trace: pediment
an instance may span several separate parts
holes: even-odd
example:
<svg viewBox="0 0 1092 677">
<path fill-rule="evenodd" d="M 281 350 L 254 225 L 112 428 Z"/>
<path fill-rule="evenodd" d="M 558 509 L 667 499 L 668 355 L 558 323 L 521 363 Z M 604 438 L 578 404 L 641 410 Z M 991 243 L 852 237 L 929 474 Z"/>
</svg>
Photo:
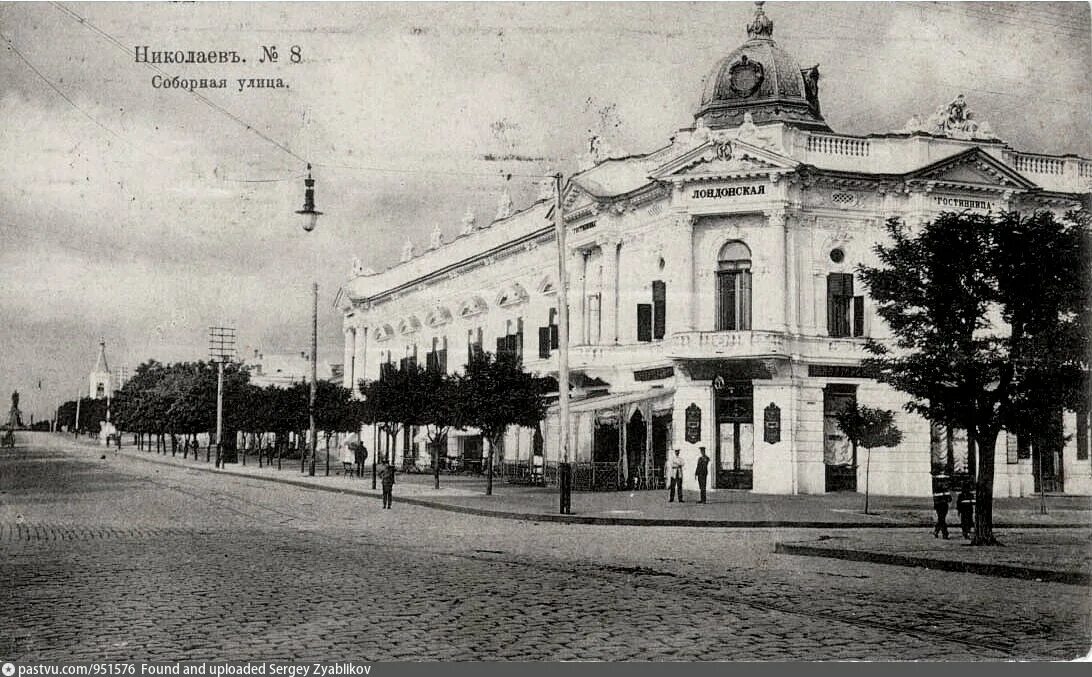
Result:
<svg viewBox="0 0 1092 677">
<path fill-rule="evenodd" d="M 421 324 L 417 317 L 413 315 L 400 319 L 398 326 L 398 333 L 405 335 L 414 333 L 421 329 Z"/>
<path fill-rule="evenodd" d="M 499 307 L 508 307 L 518 305 L 528 300 L 528 294 L 524 287 L 518 283 L 514 282 L 504 286 L 498 293 L 495 300 L 495 305 Z"/>
<path fill-rule="evenodd" d="M 459 308 L 459 317 L 465 318 L 480 314 L 487 310 L 487 306 L 484 300 L 478 296 L 472 296 L 461 302 Z"/>
<path fill-rule="evenodd" d="M 550 295 L 556 293 L 556 287 L 554 283 L 554 278 L 550 275 L 545 275 L 539 282 L 536 287 L 536 293 L 543 295 Z"/>
<path fill-rule="evenodd" d="M 452 319 L 452 314 L 446 307 L 440 306 L 430 311 L 426 316 L 425 321 L 426 325 L 433 329 L 450 323 Z"/>
<path fill-rule="evenodd" d="M 906 176 L 907 180 L 932 182 L 957 186 L 991 187 L 1007 190 L 1035 190 L 1038 186 L 1007 164 L 981 149 L 973 148 L 910 172 Z"/>
<path fill-rule="evenodd" d="M 563 212 L 567 220 L 591 213 L 595 213 L 599 207 L 599 203 L 595 196 L 574 182 L 570 182 L 562 193 L 562 198 Z"/>
<path fill-rule="evenodd" d="M 393 327 L 389 324 L 382 324 L 374 328 L 374 334 L 375 340 L 378 342 L 386 341 L 393 337 L 395 333 Z"/>
<path fill-rule="evenodd" d="M 720 177 L 732 177 L 793 171 L 800 163 L 784 155 L 737 140 L 723 139 L 711 139 L 660 166 L 650 176 L 662 181 L 682 182 L 691 177 L 706 179 Z"/>
</svg>

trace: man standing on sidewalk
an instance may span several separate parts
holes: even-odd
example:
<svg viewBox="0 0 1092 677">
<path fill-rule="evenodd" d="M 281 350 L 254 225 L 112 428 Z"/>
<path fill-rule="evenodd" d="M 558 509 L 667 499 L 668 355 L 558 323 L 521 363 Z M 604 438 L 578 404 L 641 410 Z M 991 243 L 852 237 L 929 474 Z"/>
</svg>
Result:
<svg viewBox="0 0 1092 677">
<path fill-rule="evenodd" d="M 379 470 L 379 474 L 382 485 L 383 509 L 391 509 L 395 469 L 393 464 L 389 462 L 385 457 Z"/>
<path fill-rule="evenodd" d="M 680 450 L 674 449 L 674 456 L 671 461 L 670 495 L 669 502 L 674 502 L 677 489 L 678 495 L 678 500 L 680 503 L 684 502 L 683 497 L 683 487 L 682 489 L 683 477 L 684 463 L 680 456 Z"/>
<path fill-rule="evenodd" d="M 707 455 L 705 447 L 699 447 L 701 455 L 697 461 L 695 476 L 699 485 L 700 497 L 698 503 L 706 504 L 706 497 L 709 458 Z"/>
</svg>

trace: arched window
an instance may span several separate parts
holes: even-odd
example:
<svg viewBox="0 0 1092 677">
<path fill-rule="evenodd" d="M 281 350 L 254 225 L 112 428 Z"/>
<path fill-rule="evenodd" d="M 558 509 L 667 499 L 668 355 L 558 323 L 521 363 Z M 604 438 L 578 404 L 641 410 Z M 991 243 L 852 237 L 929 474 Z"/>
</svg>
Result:
<svg viewBox="0 0 1092 677">
<path fill-rule="evenodd" d="M 717 313 L 716 330 L 751 330 L 751 254 L 749 248 L 741 241 L 730 241 L 723 246 L 718 257 L 717 284 Z"/>
</svg>

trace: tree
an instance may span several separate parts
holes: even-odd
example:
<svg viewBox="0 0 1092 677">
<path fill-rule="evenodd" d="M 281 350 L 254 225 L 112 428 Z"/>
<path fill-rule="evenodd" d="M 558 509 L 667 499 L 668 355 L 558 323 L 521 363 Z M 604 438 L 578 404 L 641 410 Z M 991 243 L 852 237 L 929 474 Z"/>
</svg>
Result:
<svg viewBox="0 0 1092 677">
<path fill-rule="evenodd" d="M 418 382 L 420 386 L 417 398 L 420 403 L 419 423 L 426 426 L 429 443 L 434 480 L 434 488 L 439 489 L 440 465 L 440 452 L 446 442 L 449 431 L 453 428 L 458 429 L 464 428 L 466 410 L 463 377 L 444 373 L 437 370 L 425 371 Z"/>
<path fill-rule="evenodd" d="M 466 425 L 479 428 L 489 443 L 489 455 L 487 461 L 487 495 L 492 495 L 493 456 L 510 425 L 533 427 L 545 418 L 547 407 L 542 380 L 524 371 L 519 357 L 509 354 L 494 355 L 490 353 L 482 353 L 473 357 L 467 364 L 460 398 L 466 405 L 464 420 Z"/>
<path fill-rule="evenodd" d="M 1027 217 L 1014 213 L 991 214 L 943 213 L 913 234 L 896 218 L 886 224 L 892 242 L 875 245 L 880 266 L 858 268 L 879 313 L 895 335 L 890 345 L 871 340 L 865 346 L 872 356 L 863 365 L 874 370 L 878 379 L 911 396 L 907 408 L 934 422 L 965 428 L 977 449 L 975 546 L 996 544 L 992 517 L 995 446 L 1000 430 L 1023 431 L 1034 429 L 1045 412 L 1078 407 L 1089 338 L 1080 325 L 1088 302 L 1086 282 L 1090 273 L 1086 248 L 1087 217 L 1074 213 L 1061 220 L 1043 210 Z"/>
<path fill-rule="evenodd" d="M 870 453 L 872 448 L 881 447 L 894 447 L 901 443 L 903 433 L 894 425 L 894 415 L 892 411 L 866 407 L 861 407 L 855 401 L 836 415 L 838 425 L 852 444 L 854 459 L 859 446 L 864 446 L 866 450 L 865 498 L 864 513 L 869 515 L 869 495 Z"/>
<path fill-rule="evenodd" d="M 367 417 L 378 423 L 388 437 L 388 449 L 391 453 L 389 461 L 393 463 L 393 452 L 399 432 L 406 426 L 420 425 L 421 404 L 418 394 L 421 390 L 422 369 L 410 361 L 401 369 L 385 371 L 378 380 L 370 381 L 361 381 L 361 388 L 366 403 Z"/>
</svg>

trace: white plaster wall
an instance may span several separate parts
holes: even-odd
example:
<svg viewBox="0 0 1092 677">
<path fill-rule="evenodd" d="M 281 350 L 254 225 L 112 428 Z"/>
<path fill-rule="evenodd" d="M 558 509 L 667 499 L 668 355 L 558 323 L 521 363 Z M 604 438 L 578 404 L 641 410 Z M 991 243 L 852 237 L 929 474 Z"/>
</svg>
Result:
<svg viewBox="0 0 1092 677">
<path fill-rule="evenodd" d="M 793 494 L 796 469 L 793 462 L 793 452 L 795 439 L 793 423 L 797 402 L 791 382 L 776 382 L 754 381 L 754 446 L 753 491 L 757 493 L 780 494 Z M 764 411 L 773 402 L 780 410 L 781 427 L 780 442 L 773 444 L 765 443 L 764 424 Z"/>
</svg>

